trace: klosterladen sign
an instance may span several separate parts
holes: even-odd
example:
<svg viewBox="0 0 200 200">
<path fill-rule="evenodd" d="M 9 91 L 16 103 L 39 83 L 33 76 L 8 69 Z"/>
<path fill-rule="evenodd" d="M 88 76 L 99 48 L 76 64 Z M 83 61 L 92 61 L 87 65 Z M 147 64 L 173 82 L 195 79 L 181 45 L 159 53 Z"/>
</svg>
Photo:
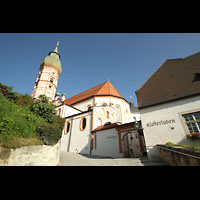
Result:
<svg viewBox="0 0 200 200">
<path fill-rule="evenodd" d="M 169 119 L 171 120 L 167 120 L 155 121 L 147 123 L 146 126 L 149 127 L 163 125 L 175 123 L 175 120 L 173 119 Z"/>
</svg>

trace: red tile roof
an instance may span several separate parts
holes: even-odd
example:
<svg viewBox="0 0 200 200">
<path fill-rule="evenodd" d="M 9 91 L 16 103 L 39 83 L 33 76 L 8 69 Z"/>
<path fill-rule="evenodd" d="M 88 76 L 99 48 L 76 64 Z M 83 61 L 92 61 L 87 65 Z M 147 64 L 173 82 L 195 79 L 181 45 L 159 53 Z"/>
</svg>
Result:
<svg viewBox="0 0 200 200">
<path fill-rule="evenodd" d="M 106 82 L 105 82 L 92 88 L 85 91 L 76 95 L 65 100 L 64 103 L 72 105 L 94 96 L 113 96 L 125 99 L 121 96 L 121 95 L 115 88 L 111 83 L 112 82 L 108 81 Z"/>
</svg>

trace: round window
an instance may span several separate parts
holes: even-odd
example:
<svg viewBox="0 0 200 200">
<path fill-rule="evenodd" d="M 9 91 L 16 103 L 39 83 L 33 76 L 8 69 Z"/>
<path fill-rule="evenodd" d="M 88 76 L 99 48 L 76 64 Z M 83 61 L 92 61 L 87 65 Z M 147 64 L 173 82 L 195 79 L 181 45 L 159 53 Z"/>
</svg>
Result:
<svg viewBox="0 0 200 200">
<path fill-rule="evenodd" d="M 67 122 L 65 133 L 65 134 L 69 134 L 68 133 L 70 129 L 70 124 L 71 126 L 70 122 Z"/>
<path fill-rule="evenodd" d="M 81 119 L 80 128 L 82 131 L 86 128 L 86 121 L 87 121 L 85 117 Z"/>
</svg>

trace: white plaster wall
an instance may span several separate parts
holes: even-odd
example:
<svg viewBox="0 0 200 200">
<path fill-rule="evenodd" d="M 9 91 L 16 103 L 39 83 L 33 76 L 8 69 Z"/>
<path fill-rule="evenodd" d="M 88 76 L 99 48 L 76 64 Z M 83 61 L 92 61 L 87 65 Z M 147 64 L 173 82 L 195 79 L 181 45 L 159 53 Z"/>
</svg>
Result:
<svg viewBox="0 0 200 200">
<path fill-rule="evenodd" d="M 81 112 L 69 106 L 65 105 L 63 105 L 62 108 L 63 109 L 65 110 L 61 111 L 62 112 L 62 116 L 60 116 L 64 118 L 75 114 L 77 114 Z"/>
<path fill-rule="evenodd" d="M 5 160 L 0 160 L 0 165 L 7 166 L 56 166 L 59 164 L 60 148 L 60 140 L 58 143 L 53 146 L 46 145 L 28 146 L 23 147 L 15 149 L 11 149 L 11 151 L 9 157 Z"/>
<path fill-rule="evenodd" d="M 67 133 L 69 134 L 64 134 L 64 132 L 63 130 L 61 141 L 61 151 L 68 151 L 68 147 L 69 148 L 69 152 L 74 152 L 84 154 L 88 154 L 89 156 L 90 150 L 90 146 L 91 128 L 91 116 L 92 112 L 87 112 L 89 113 L 82 114 L 75 117 L 66 119 L 66 120 L 71 122 L 71 127 L 69 132 Z M 83 131 L 81 131 L 80 126 L 80 122 L 82 118 L 82 117 L 86 117 L 87 120 L 86 127 Z M 69 141 L 70 139 L 70 143 Z"/>
<path fill-rule="evenodd" d="M 125 101 L 119 98 L 109 97 L 95 97 L 95 104 L 98 106 L 102 105 L 102 103 L 107 103 L 108 106 L 110 103 L 113 104 L 112 107 L 104 107 L 106 111 L 107 110 L 113 113 L 114 115 L 114 123 L 115 121 L 115 105 L 120 105 L 121 111 L 121 117 L 122 123 L 129 123 L 130 121 L 130 108 L 129 104 Z M 94 111 L 97 111 L 98 107 L 96 108 L 95 108 L 96 110 Z"/>
<path fill-rule="evenodd" d="M 81 110 L 82 111 L 87 111 L 88 106 L 87 108 L 88 104 L 89 105 L 93 106 L 94 102 L 94 98 L 87 100 L 74 105 L 73 106 Z"/>
<path fill-rule="evenodd" d="M 144 134 L 148 155 L 149 159 L 157 159 L 158 153 L 155 147 L 156 144 L 164 144 L 168 142 L 172 142 L 178 144 L 185 144 L 195 146 L 200 146 L 199 142 L 192 142 L 186 139 L 186 134 L 187 130 L 182 117 L 182 114 L 198 111 L 200 111 L 200 96 L 195 96 L 197 97 L 192 97 L 176 101 L 158 105 L 141 109 L 140 108 L 142 125 L 144 129 Z M 168 120 L 173 120 L 171 119 L 175 120 L 175 123 L 170 123 L 162 125 L 157 125 L 149 127 L 148 124 L 149 122 L 153 123 L 154 121 L 157 122 Z"/>
<path fill-rule="evenodd" d="M 96 132 L 96 150 L 95 147 L 95 136 L 93 142 L 93 147 L 92 154 L 93 156 L 108 157 L 123 157 L 123 153 L 119 153 L 119 144 L 118 133 L 116 129 L 114 127 L 113 129 L 109 129 Z"/>
<path fill-rule="evenodd" d="M 140 121 L 141 119 L 141 114 L 135 113 L 130 113 L 130 122 L 135 122 L 135 117 L 136 119 L 136 121 Z"/>
</svg>

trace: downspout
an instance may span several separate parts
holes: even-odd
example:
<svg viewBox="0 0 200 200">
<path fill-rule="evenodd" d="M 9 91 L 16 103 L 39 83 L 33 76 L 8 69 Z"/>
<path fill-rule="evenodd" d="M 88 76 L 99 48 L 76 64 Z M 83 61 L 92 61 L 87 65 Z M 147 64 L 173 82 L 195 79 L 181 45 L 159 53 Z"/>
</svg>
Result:
<svg viewBox="0 0 200 200">
<path fill-rule="evenodd" d="M 92 153 L 92 149 L 91 148 L 92 144 L 91 146 L 92 141 L 92 137 L 93 123 L 93 109 L 92 107 L 92 112 L 91 116 L 92 120 L 91 121 L 91 125 L 90 138 L 89 136 L 90 140 L 90 152 L 89 154 L 91 157 Z"/>
<path fill-rule="evenodd" d="M 73 124 L 73 118 L 72 116 L 70 128 L 69 140 L 68 141 L 67 151 L 68 153 L 70 149 L 71 137 L 72 130 Z"/>
</svg>

